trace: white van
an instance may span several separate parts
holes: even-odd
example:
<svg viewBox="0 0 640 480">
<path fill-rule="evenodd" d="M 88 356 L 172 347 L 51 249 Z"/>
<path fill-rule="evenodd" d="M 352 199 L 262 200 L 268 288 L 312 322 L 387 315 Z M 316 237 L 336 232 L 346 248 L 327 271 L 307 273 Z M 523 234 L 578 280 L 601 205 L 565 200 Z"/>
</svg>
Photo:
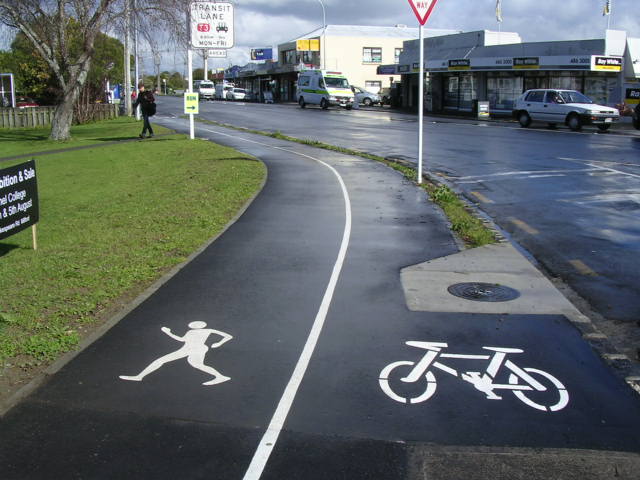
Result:
<svg viewBox="0 0 640 480">
<path fill-rule="evenodd" d="M 214 85 L 212 81 L 204 80 L 195 80 L 194 83 L 194 92 L 200 93 L 198 98 L 208 100 L 213 100 L 215 92 Z"/>
<path fill-rule="evenodd" d="M 327 109 L 331 105 L 341 106 L 349 110 L 353 107 L 354 99 L 354 95 L 352 91 L 347 78 L 340 72 L 336 72 L 321 70 L 309 70 L 300 73 L 298 78 L 296 94 L 300 107 L 303 108 L 308 104 L 320 105 L 322 109 Z"/>
<path fill-rule="evenodd" d="M 226 100 L 228 95 L 228 92 L 232 91 L 234 87 L 234 84 L 230 83 L 219 83 L 215 85 L 215 99 L 218 100 Z"/>
</svg>

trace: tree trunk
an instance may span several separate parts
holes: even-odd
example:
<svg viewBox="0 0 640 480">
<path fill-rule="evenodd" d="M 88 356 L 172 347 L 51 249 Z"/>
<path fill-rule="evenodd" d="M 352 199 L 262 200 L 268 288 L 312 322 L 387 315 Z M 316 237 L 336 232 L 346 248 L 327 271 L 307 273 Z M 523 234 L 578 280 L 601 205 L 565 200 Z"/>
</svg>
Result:
<svg viewBox="0 0 640 480">
<path fill-rule="evenodd" d="M 52 126 L 50 136 L 50 140 L 62 141 L 71 139 L 70 129 L 72 124 L 74 105 L 78 95 L 77 93 L 77 89 L 73 88 L 71 92 L 65 94 L 61 103 L 57 105 L 52 121 Z"/>
</svg>

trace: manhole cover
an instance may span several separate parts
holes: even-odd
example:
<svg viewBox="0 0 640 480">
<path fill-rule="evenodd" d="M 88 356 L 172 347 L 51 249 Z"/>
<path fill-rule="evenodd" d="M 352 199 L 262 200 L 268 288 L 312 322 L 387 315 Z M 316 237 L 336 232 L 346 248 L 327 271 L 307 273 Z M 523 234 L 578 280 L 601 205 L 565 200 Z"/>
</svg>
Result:
<svg viewBox="0 0 640 480">
<path fill-rule="evenodd" d="M 448 287 L 448 292 L 455 296 L 465 299 L 474 301 L 491 302 L 503 302 L 513 300 L 519 297 L 520 293 L 515 289 L 501 285 L 486 283 L 471 282 L 467 283 L 460 283 L 452 285 Z"/>
</svg>

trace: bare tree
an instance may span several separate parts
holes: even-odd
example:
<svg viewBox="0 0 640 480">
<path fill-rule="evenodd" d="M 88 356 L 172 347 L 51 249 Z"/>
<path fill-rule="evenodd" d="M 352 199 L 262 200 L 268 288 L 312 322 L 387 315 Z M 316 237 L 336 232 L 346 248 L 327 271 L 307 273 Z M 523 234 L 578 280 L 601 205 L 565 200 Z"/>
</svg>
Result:
<svg viewBox="0 0 640 480">
<path fill-rule="evenodd" d="M 97 34 L 107 26 L 111 27 L 123 14 L 127 0 L 0 0 L 0 23 L 24 33 L 39 54 L 47 63 L 59 82 L 62 94 L 61 101 L 56 107 L 50 137 L 55 140 L 66 140 L 70 138 L 70 129 L 73 118 L 73 108 L 86 81 L 94 52 L 94 45 Z M 182 29 L 177 26 L 184 23 L 185 3 L 173 0 L 138 0 L 136 15 L 142 15 L 146 20 L 142 24 L 151 25 L 164 32 L 178 32 Z M 174 28 L 162 29 L 163 24 Z M 71 40 L 80 38 L 79 42 Z"/>
<path fill-rule="evenodd" d="M 61 103 L 57 105 L 53 120 L 50 138 L 57 140 L 65 140 L 70 138 L 70 128 L 73 116 L 73 107 L 86 80 L 93 55 L 95 38 L 109 15 L 110 9 L 117 0 L 0 0 L 0 21 L 9 26 L 20 30 L 31 42 L 36 50 L 47 63 L 59 82 L 62 93 Z M 71 42 L 71 32 L 75 23 L 80 39 L 80 45 L 77 52 Z"/>
</svg>

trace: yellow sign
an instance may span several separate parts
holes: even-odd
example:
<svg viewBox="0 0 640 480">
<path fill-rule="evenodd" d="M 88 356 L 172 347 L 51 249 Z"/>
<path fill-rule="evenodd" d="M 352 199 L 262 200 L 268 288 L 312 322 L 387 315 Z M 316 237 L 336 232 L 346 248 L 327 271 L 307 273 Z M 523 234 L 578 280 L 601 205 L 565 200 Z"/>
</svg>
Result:
<svg viewBox="0 0 640 480">
<path fill-rule="evenodd" d="M 302 39 L 296 41 L 296 51 L 320 51 L 320 39 Z"/>
<path fill-rule="evenodd" d="M 184 92 L 184 114 L 199 114 L 199 96 L 198 92 L 192 93 Z"/>
</svg>

